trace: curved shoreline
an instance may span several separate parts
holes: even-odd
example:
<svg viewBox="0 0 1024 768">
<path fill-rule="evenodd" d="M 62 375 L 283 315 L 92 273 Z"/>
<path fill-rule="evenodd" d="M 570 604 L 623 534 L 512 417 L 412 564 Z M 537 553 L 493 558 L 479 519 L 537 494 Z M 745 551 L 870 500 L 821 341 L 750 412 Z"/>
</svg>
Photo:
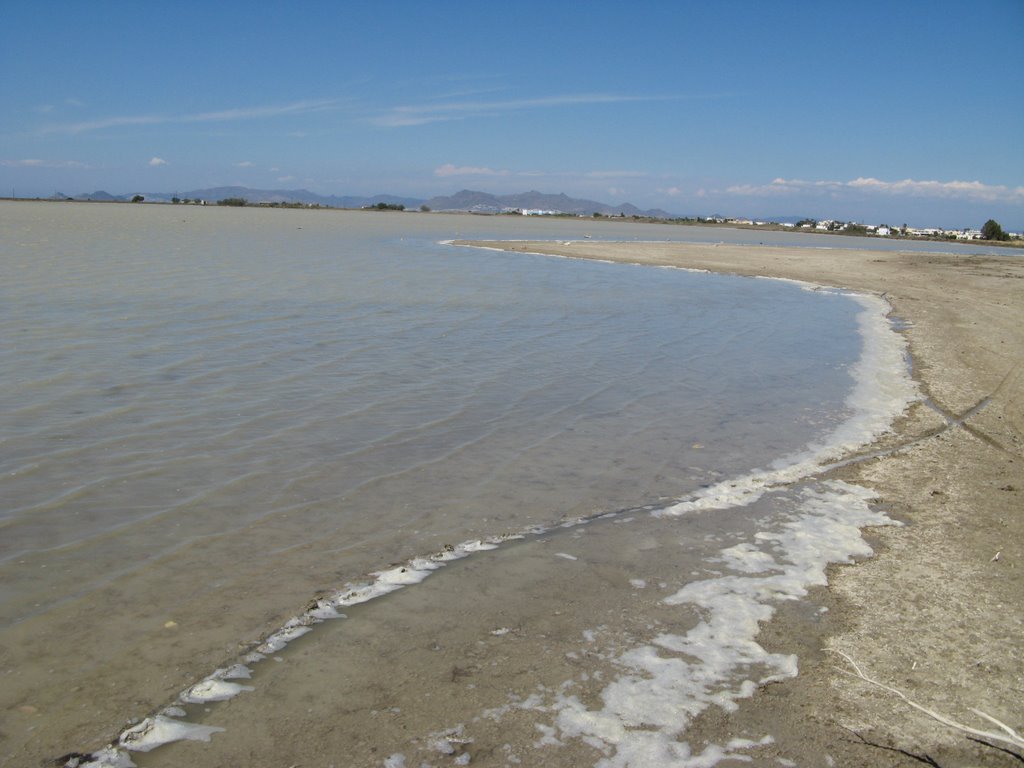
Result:
<svg viewBox="0 0 1024 768">
<path fill-rule="evenodd" d="M 887 318 L 891 308 L 884 300 L 872 295 L 853 294 L 862 309 L 857 318 L 865 348 L 854 367 L 854 389 L 847 399 L 852 415 L 829 433 L 795 452 L 778 458 L 767 468 L 725 480 L 665 503 L 589 515 L 464 543 L 369 574 L 365 582 L 351 583 L 333 592 L 316 595 L 303 613 L 294 617 L 227 664 L 179 693 L 178 699 L 151 713 L 142 721 L 122 731 L 114 742 L 88 756 L 75 753 L 80 765 L 117 767 L 132 765 L 131 754 L 144 753 L 177 741 L 207 741 L 225 728 L 190 721 L 182 706 L 226 701 L 255 687 L 229 681 L 252 677 L 251 665 L 257 665 L 321 623 L 345 617 L 344 610 L 421 582 L 448 563 L 485 550 L 493 550 L 510 541 L 531 539 L 564 529 L 641 512 L 658 517 L 676 518 L 692 511 L 743 507 L 755 503 L 763 496 L 802 485 L 840 463 L 858 460 L 845 457 L 871 443 L 919 395 L 898 361 L 905 355 L 904 341 L 894 336 Z M 781 563 L 773 563 L 774 576 L 739 577 L 740 581 L 776 585 L 766 591 L 798 598 L 815 582 L 814 573 L 823 581 L 825 566 L 870 552 L 854 528 L 852 537 L 845 516 L 878 525 L 893 524 L 885 515 L 868 509 L 871 492 L 837 482 L 814 491 L 804 488 L 805 517 L 832 527 L 827 555 L 806 544 L 815 534 L 808 530 L 795 537 Z M 744 601 L 744 610 L 774 612 L 776 604 L 787 598 L 756 598 L 735 585 L 715 587 L 714 594 Z M 694 581 L 664 603 L 668 605 L 707 602 L 707 581 Z M 779 673 L 768 677 L 781 679 L 796 676 L 796 655 L 764 655 L 765 664 L 776 663 Z M 685 686 L 678 692 L 689 708 L 707 708 L 711 703 Z M 714 695 L 723 701 L 750 696 L 745 685 L 734 691 L 723 690 Z M 799 281 L 793 281 L 805 290 L 850 295 L 834 289 Z M 773 558 L 767 552 L 760 552 L 762 568 Z M 751 746 L 768 746 L 772 738 L 763 736 L 764 744 L 751 740 Z M 829 508 L 812 511 L 816 499 Z M 733 642 L 743 633 L 732 626 Z M 559 553 L 563 557 L 576 561 L 576 556 Z M 749 590 L 754 593 L 767 589 L 763 586 Z"/>
<path fill-rule="evenodd" d="M 1017 727 L 1012 695 L 1020 680 L 1018 655 L 1020 619 L 1019 552 L 1007 547 L 998 559 L 952 561 L 949 543 L 965 545 L 972 557 L 985 548 L 966 540 L 985 530 L 970 529 L 977 496 L 1000 527 L 996 534 L 1001 547 L 1019 541 L 1019 522 L 1006 513 L 1019 498 L 1019 460 L 1007 476 L 1006 467 L 986 475 L 978 468 L 994 456 L 1020 457 L 1020 423 L 1010 418 L 1020 400 L 1020 292 L 1007 277 L 1022 277 L 1014 259 L 985 259 L 966 265 L 950 264 L 955 276 L 936 287 L 925 266 L 923 285 L 911 279 L 925 265 L 909 263 L 882 275 L 881 282 L 899 284 L 901 295 L 854 284 L 889 259 L 877 252 L 851 255 L 830 249 L 809 253 L 749 246 L 562 242 L 559 256 L 579 257 L 578 245 L 598 252 L 585 258 L 740 274 L 797 282 L 808 290 L 829 284 L 856 291 L 880 311 L 871 313 L 888 337 L 892 335 L 883 314 L 889 306 L 907 303 L 904 318 L 921 309 L 909 331 L 929 354 L 914 354 L 919 383 L 929 383 L 928 398 L 899 422 L 899 431 L 816 470 L 814 476 L 828 482 L 848 480 L 884 495 L 882 511 L 912 525 L 904 530 L 874 529 L 869 535 L 882 556 L 854 567 L 831 567 L 830 592 L 816 586 L 809 600 L 782 602 L 774 620 L 765 623 L 757 640 L 771 656 L 800 658 L 800 677 L 764 686 L 727 718 L 714 706 L 693 721 L 686 733 L 706 743 L 728 744 L 746 739 L 756 761 L 797 759 L 801 765 L 822 764 L 822 755 L 836 756 L 838 765 L 892 765 L 879 748 L 938 756 L 936 745 L 959 758 L 965 739 L 932 725 L 937 734 L 911 743 L 905 736 L 922 734 L 922 717 L 911 711 L 896 719 L 893 711 L 906 705 L 833 671 L 840 658 L 819 653 L 822 643 L 854 656 L 873 677 L 891 683 L 956 719 L 977 724 L 965 707 L 977 706 Z M 958 710 L 946 705 L 947 699 L 924 699 L 905 685 L 905 669 L 928 681 L 951 671 L 962 673 L 957 694 L 965 702 Z M 236 676 L 226 667 L 182 692 L 182 701 L 218 701 L 224 686 L 249 687 L 224 681 Z M 952 398 L 931 399 L 941 387 L 982 386 L 964 371 L 997 382 L 989 395 L 970 401 L 969 407 L 951 406 Z M 948 308 L 966 278 L 993 278 L 984 272 L 1000 261 L 1008 262 L 1000 291 L 972 284 L 964 296 L 974 313 Z M 947 577 L 938 585 L 929 583 L 938 573 L 959 577 L 978 565 L 1011 569 L 998 575 L 1011 586 L 978 578 L 959 584 Z M 435 563 L 372 574 L 374 584 L 418 581 Z M 948 360 L 929 349 L 928 344 L 986 355 L 980 362 L 973 358 Z M 978 332 L 986 339 L 979 351 L 956 334 L 970 335 L 972 322 L 993 322 Z M 910 604 L 929 624 L 919 628 L 904 616 L 908 582 L 913 585 Z M 994 753 L 967 743 L 972 765 L 985 763 Z M 287 641 L 296 627 L 291 620 L 266 641 Z M 905 351 L 883 362 L 884 370 L 904 369 Z M 972 665 L 956 670 L 944 642 Z M 978 673 L 979 658 L 987 675 L 1008 675 L 1000 688 Z M 308 615 L 319 620 L 320 609 L 337 616 L 335 605 L 317 605 Z M 976 642 L 976 634 L 994 629 L 996 639 Z M 1001 478 L 997 493 L 978 479 Z M 809 619 L 807 604 L 830 609 Z M 879 648 L 892 667 L 879 673 Z M 1000 345 L 1018 354 L 989 356 Z M 714 257 L 719 263 L 710 267 L 689 264 Z M 983 687 L 995 701 L 972 698 Z M 773 262 L 796 258 L 799 269 Z M 552 243 L 521 248 L 536 253 Z M 338 608 L 346 605 L 347 593 L 338 593 Z M 1001 589 L 989 603 L 985 589 Z M 950 310 L 937 321 L 928 314 Z M 891 568 L 878 570 L 878 562 L 889 562 Z M 921 255 L 898 254 L 913 262 Z M 558 553 L 554 556 L 576 561 L 577 557 Z M 452 683 L 462 675 L 455 667 Z"/>
<path fill-rule="evenodd" d="M 884 432 L 897 414 L 918 397 L 901 364 L 905 354 L 904 341 L 894 337 L 887 319 L 891 306 L 875 295 L 858 294 L 853 296 L 862 308 L 858 321 L 866 346 L 856 366 L 854 391 L 847 400 L 854 415 L 828 436 L 750 476 L 726 481 L 682 498 L 660 510 L 648 509 L 657 517 L 677 517 L 692 509 L 722 509 L 748 505 L 763 497 L 821 475 Z M 179 700 L 121 733 L 117 742 L 92 755 L 88 765 L 130 765 L 129 752 L 147 752 L 166 743 L 185 740 L 209 741 L 211 734 L 225 729 L 178 719 L 187 716 L 181 705 L 224 701 L 254 687 L 225 681 L 252 676 L 246 664 L 256 664 L 327 619 L 345 617 L 338 611 L 419 582 L 451 560 L 460 559 L 479 549 L 494 549 L 509 538 L 518 539 L 547 532 L 533 529 L 499 539 L 470 543 L 370 575 L 370 583 L 317 597 L 302 615 L 294 617 L 231 667 L 223 667 L 180 693 Z M 830 509 L 804 512 L 820 526 L 836 525 L 825 549 L 819 552 L 807 544 L 816 536 L 809 529 L 790 541 L 790 550 L 774 568 L 780 571 L 774 576 L 741 577 L 711 590 L 745 606 L 741 612 L 775 612 L 771 605 L 785 598 L 754 598 L 754 594 L 765 590 L 800 597 L 811 584 L 824 583 L 824 566 L 829 562 L 848 562 L 850 557 L 870 553 L 848 520 L 859 519 L 861 525 L 890 525 L 886 515 L 869 511 L 865 503 L 871 493 L 838 482 L 808 494 L 804 502 L 813 507 L 816 498 Z M 694 582 L 664 604 L 707 602 L 708 582 Z M 795 654 L 767 654 L 762 658 L 779 666 L 778 674 L 761 679 L 783 679 L 796 676 Z M 688 709 L 707 708 L 710 702 L 682 686 Z M 744 686 L 730 694 L 723 690 L 714 695 L 724 701 L 747 698 L 752 690 Z M 790 280 L 806 290 L 842 293 L 813 283 Z M 558 524 L 561 528 L 592 522 L 583 518 Z M 718 616 L 718 623 L 737 624 L 736 616 Z M 775 743 L 768 736 L 763 744 L 753 739 L 749 744 L 764 747 Z M 622 516 L 625 511 L 596 515 L 602 518 Z M 732 626 L 728 634 L 744 635 L 738 626 Z M 762 551 L 762 566 L 773 557 Z M 687 644 L 685 638 L 675 637 L 673 642 Z M 778 533 L 780 543 L 787 535 Z M 561 714 L 572 720 L 572 713 Z"/>
<path fill-rule="evenodd" d="M 1024 282 L 1024 259 L 1014 256 L 967 256 L 921 252 L 885 252 L 665 243 L 455 241 L 500 250 L 797 280 L 884 296 L 904 322 L 916 381 L 927 399 L 913 406 L 873 448 L 878 454 L 834 469 L 826 475 L 874 489 L 888 512 L 909 525 L 870 531 L 877 556 L 855 566 L 832 566 L 825 603 L 831 609 L 814 638 L 856 660 L 871 677 L 898 688 L 910 698 L 960 722 L 984 729 L 990 726 L 970 711 L 974 707 L 1020 729 L 1019 692 L 1024 682 L 1024 513 Z M 796 680 L 763 688 L 726 722 L 712 713 L 697 725 L 710 741 L 743 727 L 770 727 L 777 740 L 770 753 L 817 765 L 825 749 L 843 765 L 915 765 L 926 759 L 978 765 L 1006 765 L 1007 754 L 974 741 L 909 707 L 903 701 L 842 673 L 840 656 L 822 653 L 800 633 L 807 625 L 786 626 L 797 618 L 780 615 L 761 630 L 770 649 L 800 649 L 801 669 Z"/>
</svg>

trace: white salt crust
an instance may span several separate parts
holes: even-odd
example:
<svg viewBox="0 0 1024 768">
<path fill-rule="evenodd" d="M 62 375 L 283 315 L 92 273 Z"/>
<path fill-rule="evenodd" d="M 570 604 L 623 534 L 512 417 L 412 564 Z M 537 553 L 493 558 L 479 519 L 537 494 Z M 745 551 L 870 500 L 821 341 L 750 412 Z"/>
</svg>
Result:
<svg viewBox="0 0 1024 768">
<path fill-rule="evenodd" d="M 194 724 L 170 718 L 163 715 L 154 715 L 122 733 L 118 742 L 121 747 L 130 751 L 147 752 L 169 742 L 182 740 L 209 741 L 212 734 L 225 731 L 223 728 Z"/>
<path fill-rule="evenodd" d="M 685 740 L 686 729 L 696 716 L 713 706 L 732 712 L 761 685 L 797 675 L 797 659 L 793 655 L 770 653 L 756 642 L 761 624 L 771 618 L 778 603 L 803 598 L 811 586 L 826 584 L 826 566 L 870 555 L 872 551 L 860 534 L 860 527 L 895 523 L 869 505 L 873 492 L 840 481 L 819 482 L 796 491 L 797 509 L 776 517 L 748 543 L 723 549 L 715 560 L 731 572 L 689 583 L 661 602 L 666 605 L 686 605 L 698 611 L 700 622 L 685 634 L 662 633 L 612 659 L 621 674 L 601 691 L 599 708 L 588 709 L 572 691 L 575 681 L 565 681 L 557 691 L 486 712 L 482 715 L 498 721 L 509 710 L 529 709 L 552 717 L 552 725 L 536 724 L 542 735 L 534 747 L 560 746 L 575 738 L 601 751 L 606 756 L 595 764 L 600 768 L 708 768 L 725 759 L 750 761 L 747 751 L 773 742 L 769 734 L 756 741 L 734 740 L 724 745 L 709 745 L 696 754 Z M 592 645 L 598 637 L 592 629 L 583 633 L 584 642 Z"/>
<path fill-rule="evenodd" d="M 448 563 L 482 551 L 493 550 L 507 540 L 525 538 L 521 533 L 465 542 L 445 549 L 428 557 L 416 558 L 403 565 L 371 573 L 372 582 L 348 586 L 330 596 L 319 598 L 302 614 L 291 619 L 244 657 L 247 663 L 254 664 L 283 649 L 291 642 L 309 632 L 313 626 L 326 620 L 345 618 L 338 608 L 364 603 L 402 588 L 420 583 L 434 571 Z M 128 752 L 147 752 L 166 743 L 184 740 L 208 741 L 212 734 L 225 729 L 194 724 L 175 718 L 187 714 L 181 708 L 172 707 L 121 733 L 118 742 L 94 753 L 78 766 L 94 768 L 129 768 L 134 765 Z M 182 703 L 195 704 L 227 700 L 254 687 L 231 682 L 230 679 L 249 678 L 252 671 L 241 663 L 224 669 L 219 669 L 181 693 L 178 698 Z M 537 534 L 545 529 L 535 528 L 530 531 Z"/>
<path fill-rule="evenodd" d="M 676 516 L 698 511 L 724 509 L 749 505 L 759 499 L 769 489 L 791 484 L 820 472 L 829 464 L 873 441 L 889 430 L 891 424 L 919 395 L 917 386 L 906 371 L 906 349 L 904 339 L 893 332 L 887 319 L 889 305 L 879 296 L 845 293 L 865 308 L 858 315 L 858 324 L 863 343 L 862 356 L 850 369 L 855 385 L 845 403 L 852 415 L 823 439 L 808 445 L 803 451 L 780 458 L 768 468 L 710 486 L 656 512 L 657 516 Z"/>
</svg>

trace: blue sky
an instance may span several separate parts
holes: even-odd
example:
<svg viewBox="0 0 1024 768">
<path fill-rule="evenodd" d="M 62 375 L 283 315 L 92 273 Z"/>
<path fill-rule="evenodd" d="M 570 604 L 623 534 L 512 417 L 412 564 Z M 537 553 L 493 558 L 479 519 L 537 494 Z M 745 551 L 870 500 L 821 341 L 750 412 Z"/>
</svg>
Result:
<svg viewBox="0 0 1024 768">
<path fill-rule="evenodd" d="M 234 184 L 263 188 L 303 188 L 326 194 L 434 196 L 468 188 L 500 193 L 536 190 L 665 209 L 676 214 L 803 215 L 911 225 L 979 226 L 991 216 L 1010 229 L 1024 230 L 1024 1 L 1016 0 L 957 2 L 602 2 L 581 4 L 452 2 L 316 3 L 207 2 L 4 2 L 0 41 L 0 195 L 38 196 L 55 193 L 175 191 Z"/>
</svg>

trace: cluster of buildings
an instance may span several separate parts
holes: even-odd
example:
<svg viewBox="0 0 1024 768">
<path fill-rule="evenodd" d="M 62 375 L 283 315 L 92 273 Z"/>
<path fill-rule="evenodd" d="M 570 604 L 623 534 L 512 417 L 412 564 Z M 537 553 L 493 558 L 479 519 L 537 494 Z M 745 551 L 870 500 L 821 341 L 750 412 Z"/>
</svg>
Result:
<svg viewBox="0 0 1024 768">
<path fill-rule="evenodd" d="M 716 217 L 706 220 L 715 223 L 751 226 L 768 226 L 857 235 L 871 235 L 881 237 L 914 237 L 953 240 L 984 240 L 981 229 L 966 229 L 916 228 L 905 225 L 898 227 L 885 224 L 873 225 L 833 220 L 824 220 L 818 221 L 806 219 L 795 223 L 783 223 L 767 221 Z M 1024 240 L 1024 233 L 1011 233 L 1010 239 Z"/>
<path fill-rule="evenodd" d="M 981 229 L 946 230 L 939 228 L 915 228 L 904 225 L 900 227 L 892 227 L 888 225 L 860 225 L 853 222 L 840 222 L 828 220 L 813 223 L 813 229 L 827 231 L 865 230 L 867 234 L 871 234 L 882 237 L 897 236 L 923 237 L 962 240 L 983 240 Z M 804 223 L 801 228 L 811 228 L 810 224 Z"/>
</svg>

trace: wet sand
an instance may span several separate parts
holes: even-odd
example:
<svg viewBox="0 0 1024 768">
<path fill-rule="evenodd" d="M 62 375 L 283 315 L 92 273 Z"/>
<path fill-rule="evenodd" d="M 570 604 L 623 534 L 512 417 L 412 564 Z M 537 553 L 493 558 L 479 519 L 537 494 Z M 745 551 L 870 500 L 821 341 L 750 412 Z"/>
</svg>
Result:
<svg viewBox="0 0 1024 768">
<path fill-rule="evenodd" d="M 1022 257 L 679 244 L 576 242 L 462 243 L 517 251 L 796 280 L 884 295 L 905 327 L 915 376 L 925 397 L 895 425 L 894 433 L 873 448 L 895 451 L 847 465 L 829 475 L 876 490 L 888 515 L 906 524 L 867 532 L 877 556 L 852 566 L 833 566 L 828 587 L 811 597 L 829 609 L 821 622 L 808 621 L 798 605 L 780 612 L 762 631 L 761 641 L 769 650 L 799 654 L 801 672 L 794 680 L 765 686 L 730 716 L 712 707 L 687 732 L 692 741 L 722 742 L 730 737 L 772 733 L 775 743 L 750 753 L 757 764 L 775 764 L 778 757 L 806 766 L 1018 765 L 1021 758 L 971 739 L 917 711 L 896 696 L 842 672 L 850 666 L 832 650 L 846 653 L 872 678 L 896 688 L 916 702 L 973 728 L 993 729 L 970 709 L 979 709 L 1021 731 L 1021 692 L 1024 688 L 1024 281 Z"/>
</svg>

